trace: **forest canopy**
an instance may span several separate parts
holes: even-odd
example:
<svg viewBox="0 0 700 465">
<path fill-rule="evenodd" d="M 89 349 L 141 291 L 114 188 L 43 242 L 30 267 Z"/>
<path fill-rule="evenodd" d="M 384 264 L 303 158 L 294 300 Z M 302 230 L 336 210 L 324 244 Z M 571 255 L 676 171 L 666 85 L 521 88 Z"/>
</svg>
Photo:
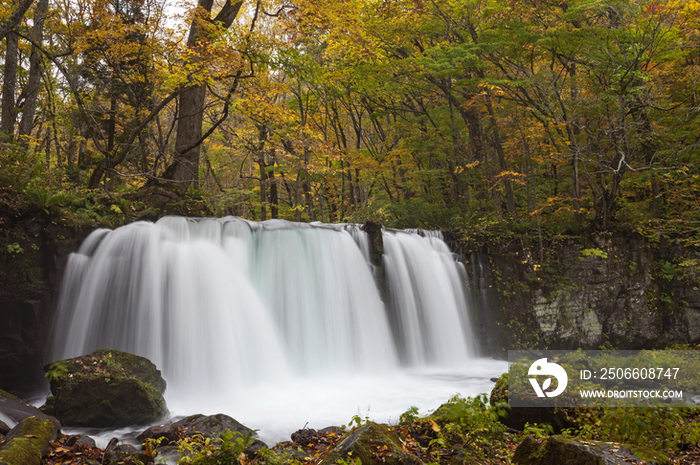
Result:
<svg viewBox="0 0 700 465">
<path fill-rule="evenodd" d="M 700 1 L 576 0 L 557 2 L 526 0 L 297 0 L 293 1 L 201 0 L 176 5 L 159 0 L 6 0 L 0 3 L 0 28 L 3 75 L 0 122 L 0 198 L 14 209 L 34 203 L 45 209 L 65 203 L 89 212 L 88 199 L 107 198 L 111 214 L 125 214 L 133 205 L 120 201 L 154 193 L 175 199 L 189 196 L 203 200 L 216 215 L 332 222 L 373 220 L 404 227 L 478 228 L 502 222 L 541 232 L 543 227 L 610 229 L 616 227 L 691 237 L 700 227 L 700 131 L 698 82 L 700 78 Z"/>
</svg>

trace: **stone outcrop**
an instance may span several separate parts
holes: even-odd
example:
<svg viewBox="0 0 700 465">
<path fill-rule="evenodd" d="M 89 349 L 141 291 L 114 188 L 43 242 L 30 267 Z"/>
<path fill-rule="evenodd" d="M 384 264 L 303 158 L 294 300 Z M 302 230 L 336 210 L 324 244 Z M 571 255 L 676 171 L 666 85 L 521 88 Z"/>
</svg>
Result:
<svg viewBox="0 0 700 465">
<path fill-rule="evenodd" d="M 53 397 L 48 399 L 43 410 L 59 419 L 64 424 L 69 426 L 110 427 L 148 424 L 163 418 L 168 412 L 162 395 L 166 388 L 166 384 L 157 368 L 147 359 L 127 353 L 113 350 L 99 350 L 86 356 L 49 363 L 44 368 L 50 383 Z"/>
<path fill-rule="evenodd" d="M 47 340 L 51 329 L 47 326 L 51 321 L 62 276 L 69 254 L 75 251 L 89 231 L 66 227 L 43 213 L 32 217 L 17 218 L 7 214 L 0 207 L 0 229 L 4 230 L 0 245 L 0 388 L 18 393 L 33 391 L 40 376 Z"/>
<path fill-rule="evenodd" d="M 370 422 L 352 432 L 336 446 L 332 450 L 321 462 L 321 465 L 327 465 L 341 462 L 347 463 L 358 458 L 363 465 L 384 464 L 421 465 L 422 461 L 405 450 L 397 433 L 386 425 Z"/>
<path fill-rule="evenodd" d="M 596 349 L 608 347 L 622 349 L 660 348 L 672 344 L 692 344 L 700 341 L 700 251 L 673 243 L 652 243 L 642 236 L 594 236 L 588 240 L 567 239 L 548 247 L 543 262 L 537 258 L 539 251 L 518 245 L 499 250 L 493 244 L 470 257 L 470 262 L 485 265 L 471 268 L 473 287 L 481 282 L 478 301 L 490 298 L 491 308 L 480 307 L 479 318 L 482 329 L 499 340 L 492 346 L 503 351 L 517 347 L 557 349 Z M 489 323 L 495 316 L 496 324 Z"/>
</svg>

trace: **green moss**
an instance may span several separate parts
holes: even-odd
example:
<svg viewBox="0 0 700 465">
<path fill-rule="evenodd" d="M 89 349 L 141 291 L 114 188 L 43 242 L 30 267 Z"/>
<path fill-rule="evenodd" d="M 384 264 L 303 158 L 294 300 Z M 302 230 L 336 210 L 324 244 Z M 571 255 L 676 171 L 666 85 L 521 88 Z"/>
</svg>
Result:
<svg viewBox="0 0 700 465">
<path fill-rule="evenodd" d="M 59 381 L 69 374 L 69 364 L 65 361 L 60 362 L 54 362 L 49 364 L 45 366 L 45 377 L 51 382 L 57 382 Z"/>
<path fill-rule="evenodd" d="M 656 462 L 657 465 L 667 465 L 671 463 L 668 457 L 662 453 L 648 448 L 644 448 L 639 446 L 633 445 L 627 445 L 632 452 L 638 457 L 643 460 L 647 462 Z"/>
<path fill-rule="evenodd" d="M 544 444 L 540 445 L 531 437 L 526 437 L 516 450 L 512 461 L 521 465 L 534 465 L 542 463 L 596 463 L 603 465 L 608 458 L 616 457 L 624 460 L 638 458 L 650 462 L 654 462 L 658 465 L 669 465 L 669 459 L 663 454 L 653 450 L 625 444 L 587 440 L 583 442 L 579 439 L 559 435 L 550 437 Z"/>
<path fill-rule="evenodd" d="M 148 359 L 124 352 L 113 350 L 99 350 L 91 354 L 81 357 L 49 363 L 44 368 L 51 385 L 51 390 L 54 395 L 53 406 L 47 402 L 46 408 L 67 425 L 76 426 L 99 427 L 143 424 L 159 420 L 168 412 L 162 394 L 165 390 L 166 384 L 156 367 Z"/>
<path fill-rule="evenodd" d="M 6 441 L 0 447 L 0 463 L 29 465 L 40 464 L 43 457 L 50 448 L 50 441 L 56 438 L 60 429 L 58 423 L 53 419 L 40 419 L 36 417 L 29 417 L 24 420 L 6 437 Z"/>
<path fill-rule="evenodd" d="M 417 464 L 421 463 L 419 459 L 405 452 L 402 446 L 401 441 L 397 433 L 386 425 L 370 422 L 352 432 L 323 459 L 321 464 L 326 465 L 359 459 L 363 465 L 369 465 L 382 463 L 389 464 Z"/>
<path fill-rule="evenodd" d="M 134 378 L 83 377 L 75 382 L 69 390 L 61 392 L 56 398 L 54 410 L 56 417 L 68 425 L 93 427 L 116 426 L 131 424 L 144 424 L 159 420 L 167 413 L 164 400 L 158 391 L 153 387 Z"/>
<path fill-rule="evenodd" d="M 22 400 L 18 397 L 12 394 L 1 389 L 0 390 L 0 397 L 4 397 L 19 401 L 21 401 Z"/>
<path fill-rule="evenodd" d="M 491 392 L 490 396 L 489 401 L 491 405 L 496 405 L 497 402 L 508 402 L 508 372 L 501 375 L 496 382 L 494 387 Z"/>
<path fill-rule="evenodd" d="M 8 464 L 25 464 L 27 465 L 40 463 L 42 459 L 41 449 L 36 447 L 38 444 L 36 440 L 24 438 L 16 438 L 6 444 L 0 452 L 0 463 L 6 462 Z"/>
<path fill-rule="evenodd" d="M 125 352 L 114 350 L 101 349 L 85 356 L 48 363 L 44 366 L 45 376 L 50 381 L 52 391 L 55 395 L 59 389 L 69 388 L 74 384 L 84 378 L 97 376 L 107 378 L 130 377 L 153 386 L 161 394 L 166 390 L 166 383 L 153 363 L 147 359 Z"/>
</svg>

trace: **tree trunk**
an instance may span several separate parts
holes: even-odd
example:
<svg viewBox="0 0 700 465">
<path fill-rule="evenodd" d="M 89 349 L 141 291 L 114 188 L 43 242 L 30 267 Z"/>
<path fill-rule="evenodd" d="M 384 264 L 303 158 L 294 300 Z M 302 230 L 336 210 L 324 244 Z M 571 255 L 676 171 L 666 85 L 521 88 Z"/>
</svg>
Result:
<svg viewBox="0 0 700 465">
<path fill-rule="evenodd" d="M 260 185 L 260 221 L 264 221 L 267 220 L 267 204 L 268 200 L 267 195 L 267 188 L 266 184 L 267 178 L 267 174 L 265 170 L 266 164 L 265 166 L 264 155 L 261 150 L 259 160 L 258 158 Z"/>
<path fill-rule="evenodd" d="M 4 69 L 4 76 L 2 92 L 2 109 L 0 127 L 0 133 L 4 134 L 6 140 L 11 141 L 14 137 L 15 115 L 15 109 L 16 105 L 15 94 L 17 75 L 18 45 L 18 37 L 14 32 L 10 32 L 7 36 Z"/>
<path fill-rule="evenodd" d="M 166 170 L 163 176 L 174 189 L 185 192 L 193 182 L 197 183 L 200 154 L 200 146 L 202 142 L 202 131 L 206 94 L 206 89 L 204 85 L 198 84 L 186 88 L 180 93 L 177 131 L 175 145 L 175 158 Z M 244 0 L 237 1 L 227 0 L 221 10 L 214 18 L 210 18 L 214 0 L 198 0 L 198 10 L 205 17 L 195 18 L 191 25 L 187 45 L 195 51 L 199 46 L 199 40 L 202 33 L 200 25 L 202 20 L 221 24 L 225 28 L 229 28 L 237 16 Z"/>
<path fill-rule="evenodd" d="M 26 97 L 22 109 L 22 118 L 19 127 L 19 136 L 29 136 L 33 127 L 37 101 L 41 82 L 41 58 L 39 52 L 34 45 L 31 46 L 30 67 L 29 76 L 25 93 Z M 48 0 L 40 0 L 36 7 L 34 18 L 34 25 L 31 32 L 31 38 L 37 43 L 43 43 L 43 33 L 44 23 L 48 7 Z M 28 141 L 25 137 L 20 143 L 25 147 L 28 145 Z"/>
<path fill-rule="evenodd" d="M 493 108 L 490 95 L 487 92 L 486 99 L 486 107 L 488 111 L 494 137 L 494 144 L 496 149 L 499 166 L 501 173 L 509 170 L 508 169 L 502 142 L 500 136 L 498 125 Z M 506 199 L 506 207 L 510 216 L 515 219 L 516 215 L 515 202 L 512 186 L 510 181 L 506 176 L 502 178 L 505 189 Z"/>
<path fill-rule="evenodd" d="M 179 110 L 175 146 L 175 161 L 167 169 L 164 177 L 170 181 L 177 190 L 186 191 L 192 183 L 198 181 L 198 174 L 200 151 L 200 139 L 202 135 L 203 117 L 206 93 L 205 85 L 200 85 L 187 88 L 182 91 L 179 98 Z"/>
<path fill-rule="evenodd" d="M 275 171 L 269 171 L 268 176 L 270 186 L 269 193 L 269 199 L 271 214 L 271 219 L 279 219 L 279 206 L 278 189 L 277 184 L 275 180 Z M 276 160 L 274 149 L 270 150 L 270 162 L 274 165 Z"/>
</svg>

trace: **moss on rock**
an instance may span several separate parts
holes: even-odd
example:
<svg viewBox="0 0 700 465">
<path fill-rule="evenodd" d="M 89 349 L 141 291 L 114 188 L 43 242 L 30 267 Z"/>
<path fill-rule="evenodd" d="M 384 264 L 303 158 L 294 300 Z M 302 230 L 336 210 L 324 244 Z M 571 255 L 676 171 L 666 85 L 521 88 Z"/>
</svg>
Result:
<svg viewBox="0 0 700 465">
<path fill-rule="evenodd" d="M 540 446 L 533 437 L 526 437 L 516 450 L 513 457 L 513 463 L 520 465 L 558 465 L 562 464 L 575 465 L 626 465 L 631 464 L 666 465 L 670 463 L 668 458 L 660 452 L 625 444 L 580 439 L 561 436 L 552 436 Z"/>
<path fill-rule="evenodd" d="M 54 396 L 44 407 L 45 412 L 53 414 L 65 424 L 71 426 L 108 427 L 147 424 L 163 418 L 168 412 L 162 394 L 165 389 L 165 382 L 162 378 L 159 370 L 147 359 L 127 353 L 114 350 L 99 350 L 86 356 L 49 363 L 44 368 Z"/>
<path fill-rule="evenodd" d="M 4 397 L 15 400 L 20 401 L 22 400 L 18 397 L 12 394 L 1 389 L 0 390 L 0 397 Z"/>
<path fill-rule="evenodd" d="M 43 367 L 47 378 L 51 384 L 51 390 L 55 394 L 54 389 L 58 390 L 70 384 L 75 376 L 81 376 L 94 375 L 113 378 L 122 377 L 133 378 L 153 386 L 161 394 L 165 392 L 166 384 L 160 372 L 152 362 L 145 358 L 125 352 L 114 350 L 100 349 L 88 355 L 49 363 Z"/>
<path fill-rule="evenodd" d="M 60 433 L 60 425 L 56 419 L 48 417 L 44 418 L 30 417 L 24 420 L 13 428 L 8 434 L 0 447 L 0 465 L 29 465 L 40 464 L 43 458 L 50 449 L 50 442 L 56 439 Z"/>
<path fill-rule="evenodd" d="M 321 465 L 327 465 L 342 462 L 360 460 L 363 465 L 384 464 L 393 464 L 418 465 L 423 463 L 420 459 L 406 452 L 397 433 L 387 425 L 370 422 L 352 432 L 344 439 L 322 460 Z"/>
</svg>

